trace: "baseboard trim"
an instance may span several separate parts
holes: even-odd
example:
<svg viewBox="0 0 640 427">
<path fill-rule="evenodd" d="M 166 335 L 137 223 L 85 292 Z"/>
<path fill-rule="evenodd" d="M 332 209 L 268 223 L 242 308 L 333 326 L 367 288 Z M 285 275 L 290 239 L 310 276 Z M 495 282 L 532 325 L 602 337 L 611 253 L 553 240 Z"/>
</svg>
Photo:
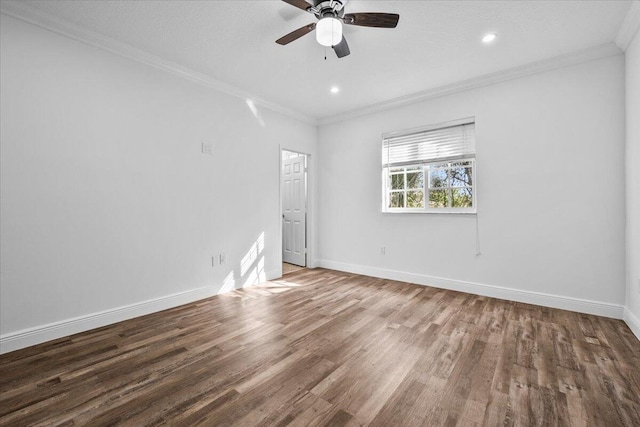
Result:
<svg viewBox="0 0 640 427">
<path fill-rule="evenodd" d="M 635 336 L 640 340 L 640 319 L 632 312 L 625 306 L 623 315 L 623 319 Z"/>
<path fill-rule="evenodd" d="M 215 295 L 214 287 L 203 287 L 199 288 L 107 310 L 26 329 L 0 336 L 0 354 L 2 354 L 37 344 L 82 332 L 137 317 L 160 311 L 206 298 Z"/>
<path fill-rule="evenodd" d="M 326 260 L 315 260 L 311 263 L 315 267 L 319 267 L 352 273 L 464 292 L 491 297 L 597 315 L 624 320 L 636 336 L 640 339 L 640 321 L 628 308 L 614 304 L 515 289 L 417 274 L 377 268 Z M 0 354 L 6 353 L 67 336 L 190 303 L 219 294 L 220 287 L 207 286 L 116 308 L 30 328 L 0 336 Z M 276 269 L 265 273 L 266 280 L 273 280 L 281 276 Z"/>
<path fill-rule="evenodd" d="M 575 298 L 490 285 L 442 278 L 425 275 L 338 262 L 327 260 L 317 260 L 318 266 L 325 268 L 386 279 L 406 282 L 469 293 L 484 296 L 531 304 L 602 316 L 619 319 L 623 319 L 624 306 L 615 304 Z"/>
<path fill-rule="evenodd" d="M 281 278 L 283 274 L 282 273 L 282 268 L 280 263 L 280 267 L 281 268 L 267 271 L 265 271 L 265 279 L 266 281 L 270 281 Z"/>
<path fill-rule="evenodd" d="M 116 323 L 126 320 L 183 305 L 223 293 L 228 291 L 221 292 L 222 286 L 208 286 L 173 294 L 107 310 L 26 329 L 0 336 L 0 354 L 6 353 L 67 336 Z M 282 276 L 277 270 L 265 271 L 265 280 L 273 280 Z M 238 287 L 227 290 L 233 292 Z"/>
</svg>

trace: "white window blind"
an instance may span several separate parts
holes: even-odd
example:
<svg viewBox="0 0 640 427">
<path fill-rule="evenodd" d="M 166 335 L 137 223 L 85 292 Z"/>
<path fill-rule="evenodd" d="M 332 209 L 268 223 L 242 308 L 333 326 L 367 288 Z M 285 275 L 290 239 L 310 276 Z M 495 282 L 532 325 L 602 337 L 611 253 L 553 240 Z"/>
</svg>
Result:
<svg viewBox="0 0 640 427">
<path fill-rule="evenodd" d="M 388 134 L 383 137 L 383 168 L 413 164 L 446 161 L 475 157 L 475 122 L 470 122 L 460 123 L 434 129 L 409 131 L 398 134 Z"/>
<path fill-rule="evenodd" d="M 414 129 L 384 134 L 382 138 L 382 168 L 383 212 L 402 213 L 436 212 L 441 213 L 476 213 L 475 156 L 476 152 L 475 129 L 475 118 L 466 118 L 450 122 Z"/>
</svg>

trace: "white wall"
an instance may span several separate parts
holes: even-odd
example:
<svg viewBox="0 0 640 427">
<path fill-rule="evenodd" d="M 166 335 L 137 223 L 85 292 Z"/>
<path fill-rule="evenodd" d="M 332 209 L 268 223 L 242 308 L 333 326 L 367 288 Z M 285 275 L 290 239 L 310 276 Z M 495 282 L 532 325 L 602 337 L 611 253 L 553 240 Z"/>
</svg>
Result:
<svg viewBox="0 0 640 427">
<path fill-rule="evenodd" d="M 626 238 L 627 260 L 626 283 L 627 287 L 625 320 L 640 339 L 640 169 L 640 33 L 639 31 L 625 53 L 626 75 L 626 174 Z"/>
<path fill-rule="evenodd" d="M 280 271 L 279 146 L 311 154 L 310 200 L 317 205 L 318 230 L 312 229 L 312 240 L 320 243 L 313 261 L 325 266 L 616 316 L 625 299 L 624 60 L 619 56 L 540 74 L 321 127 L 316 155 L 317 128 L 258 107 L 263 127 L 243 99 L 221 94 L 160 71 L 1 15 L 0 193 L 0 352 L 219 292 L 228 277 L 238 286 L 254 280 L 252 273 L 262 258 L 267 278 Z M 476 116 L 478 148 L 479 216 L 380 214 L 380 134 L 470 116 Z M 638 288 L 639 148 L 638 107 L 639 43 L 637 35 L 626 59 L 627 315 L 640 316 L 640 294 Z M 240 263 L 263 232 L 265 247 L 245 272 Z M 210 267 L 210 256 L 226 252 L 227 265 Z M 213 144 L 214 156 L 201 154 L 202 140 Z M 479 229 L 481 255 L 476 256 L 476 219 Z M 317 198 L 314 172 L 321 166 Z M 379 255 L 380 246 L 386 246 L 386 256 Z"/>
<path fill-rule="evenodd" d="M 314 162 L 317 128 L 258 107 L 263 127 L 244 100 L 207 89 L 167 73 L 1 15 L 1 224 L 0 351 L 11 349 L 219 292 L 226 278 L 232 278 L 237 286 L 256 281 L 252 274 L 262 261 L 265 275 L 271 279 L 280 272 L 279 145 L 311 154 Z M 263 234 L 264 247 L 246 269 L 241 269 L 241 260 Z M 211 268 L 211 256 L 226 252 L 227 264 Z M 200 153 L 202 140 L 213 144 L 213 156 Z M 313 162 L 310 183 L 313 195 Z"/>
<path fill-rule="evenodd" d="M 617 317 L 621 317 L 625 294 L 624 196 L 624 60 L 622 54 L 595 61 L 513 80 L 320 127 L 318 145 L 320 170 L 319 193 L 319 264 L 323 266 L 428 284 Z M 383 133 L 470 117 L 476 117 L 478 215 L 414 214 L 381 214 L 381 137 Z M 476 220 L 478 221 L 481 255 L 476 256 Z M 380 255 L 380 246 L 386 246 L 386 255 Z"/>
</svg>

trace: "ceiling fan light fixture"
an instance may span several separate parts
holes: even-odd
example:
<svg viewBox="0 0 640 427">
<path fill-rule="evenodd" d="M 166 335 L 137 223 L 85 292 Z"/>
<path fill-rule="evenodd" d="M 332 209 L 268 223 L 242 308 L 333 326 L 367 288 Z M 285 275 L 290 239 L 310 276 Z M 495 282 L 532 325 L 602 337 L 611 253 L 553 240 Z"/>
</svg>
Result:
<svg viewBox="0 0 640 427">
<path fill-rule="evenodd" d="M 316 39 L 319 44 L 328 47 L 336 46 L 342 41 L 342 23 L 337 19 L 333 17 L 324 17 L 317 22 L 316 27 Z"/>
</svg>

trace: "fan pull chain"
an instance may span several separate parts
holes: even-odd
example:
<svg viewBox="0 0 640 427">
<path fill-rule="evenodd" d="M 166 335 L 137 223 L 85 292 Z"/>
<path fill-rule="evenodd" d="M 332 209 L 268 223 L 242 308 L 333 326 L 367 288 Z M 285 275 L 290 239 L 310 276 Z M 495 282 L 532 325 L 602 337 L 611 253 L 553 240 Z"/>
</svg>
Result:
<svg viewBox="0 0 640 427">
<path fill-rule="evenodd" d="M 324 59 L 326 62 L 327 58 L 327 49 L 325 45 L 324 52 L 325 52 Z"/>
</svg>

